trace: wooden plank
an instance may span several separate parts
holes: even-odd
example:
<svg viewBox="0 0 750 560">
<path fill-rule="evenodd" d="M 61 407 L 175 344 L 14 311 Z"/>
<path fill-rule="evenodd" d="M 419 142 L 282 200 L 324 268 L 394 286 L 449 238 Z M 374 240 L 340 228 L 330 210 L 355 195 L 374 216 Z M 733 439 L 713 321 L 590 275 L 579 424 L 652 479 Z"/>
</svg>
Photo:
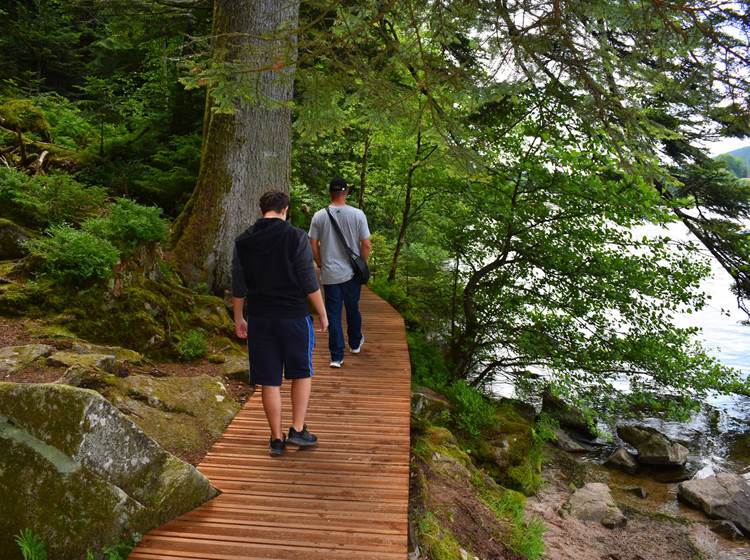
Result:
<svg viewBox="0 0 750 560">
<path fill-rule="evenodd" d="M 319 334 L 314 355 L 313 389 L 306 422 L 319 437 L 319 447 L 303 450 L 290 446 L 282 458 L 270 458 L 267 453 L 268 428 L 258 392 L 253 395 L 198 467 L 222 493 L 217 498 L 146 534 L 129 558 L 137 560 L 173 560 L 189 558 L 195 560 L 263 559 L 292 560 L 405 560 L 407 553 L 409 463 L 410 363 L 402 318 L 387 304 L 365 288 L 361 306 L 367 340 L 360 355 L 346 355 L 343 369 L 328 368 L 327 339 Z M 282 386 L 284 425 L 290 424 L 289 382 Z"/>
</svg>

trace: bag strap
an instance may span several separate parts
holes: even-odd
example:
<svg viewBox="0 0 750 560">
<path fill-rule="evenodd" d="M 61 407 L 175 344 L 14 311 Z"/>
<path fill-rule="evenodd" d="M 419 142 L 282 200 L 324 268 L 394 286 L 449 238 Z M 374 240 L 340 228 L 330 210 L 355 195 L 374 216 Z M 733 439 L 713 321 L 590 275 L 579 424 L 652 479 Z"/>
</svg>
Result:
<svg viewBox="0 0 750 560">
<path fill-rule="evenodd" d="M 349 255 L 359 258 L 359 255 L 352 250 L 347 243 L 341 230 L 339 225 L 336 220 L 331 213 L 329 207 L 326 207 L 325 209 L 328 216 L 339 240 L 346 249 Z"/>
</svg>

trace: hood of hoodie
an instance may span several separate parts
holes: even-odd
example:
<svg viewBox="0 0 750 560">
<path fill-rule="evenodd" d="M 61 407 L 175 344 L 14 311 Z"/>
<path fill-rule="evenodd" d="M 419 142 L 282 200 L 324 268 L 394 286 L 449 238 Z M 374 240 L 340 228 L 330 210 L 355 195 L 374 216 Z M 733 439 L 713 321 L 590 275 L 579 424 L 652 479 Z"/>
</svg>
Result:
<svg viewBox="0 0 750 560">
<path fill-rule="evenodd" d="M 284 239 L 292 226 L 286 221 L 276 218 L 262 218 L 258 220 L 237 239 L 238 243 L 246 247 L 263 254 L 267 254 L 277 249 L 277 247 Z"/>
</svg>

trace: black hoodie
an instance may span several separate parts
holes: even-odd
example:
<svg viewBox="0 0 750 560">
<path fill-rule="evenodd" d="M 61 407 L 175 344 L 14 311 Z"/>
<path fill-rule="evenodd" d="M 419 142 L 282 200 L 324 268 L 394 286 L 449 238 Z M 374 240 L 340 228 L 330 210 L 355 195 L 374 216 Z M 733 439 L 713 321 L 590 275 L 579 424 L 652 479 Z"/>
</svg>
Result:
<svg viewBox="0 0 750 560">
<path fill-rule="evenodd" d="M 306 233 L 283 220 L 275 218 L 262 218 L 235 239 L 233 261 L 233 296 L 239 298 L 246 297 L 247 316 L 254 317 L 299 318 L 309 315 L 306 296 L 318 290 L 319 286 L 314 270 L 311 247 Z"/>
</svg>

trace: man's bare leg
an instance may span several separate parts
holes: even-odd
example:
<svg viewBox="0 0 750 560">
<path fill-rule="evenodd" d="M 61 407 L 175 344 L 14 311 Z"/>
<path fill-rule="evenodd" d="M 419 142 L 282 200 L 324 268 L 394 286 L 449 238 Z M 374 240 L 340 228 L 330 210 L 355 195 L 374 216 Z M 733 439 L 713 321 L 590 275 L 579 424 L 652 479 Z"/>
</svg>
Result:
<svg viewBox="0 0 750 560">
<path fill-rule="evenodd" d="M 271 431 L 272 439 L 283 439 L 282 422 L 282 405 L 280 387 L 274 386 L 262 386 L 262 400 L 263 406 Z"/>
<path fill-rule="evenodd" d="M 300 379 L 294 379 L 292 382 L 291 396 L 292 402 L 292 425 L 297 432 L 302 432 L 311 392 L 311 377 Z"/>
</svg>

